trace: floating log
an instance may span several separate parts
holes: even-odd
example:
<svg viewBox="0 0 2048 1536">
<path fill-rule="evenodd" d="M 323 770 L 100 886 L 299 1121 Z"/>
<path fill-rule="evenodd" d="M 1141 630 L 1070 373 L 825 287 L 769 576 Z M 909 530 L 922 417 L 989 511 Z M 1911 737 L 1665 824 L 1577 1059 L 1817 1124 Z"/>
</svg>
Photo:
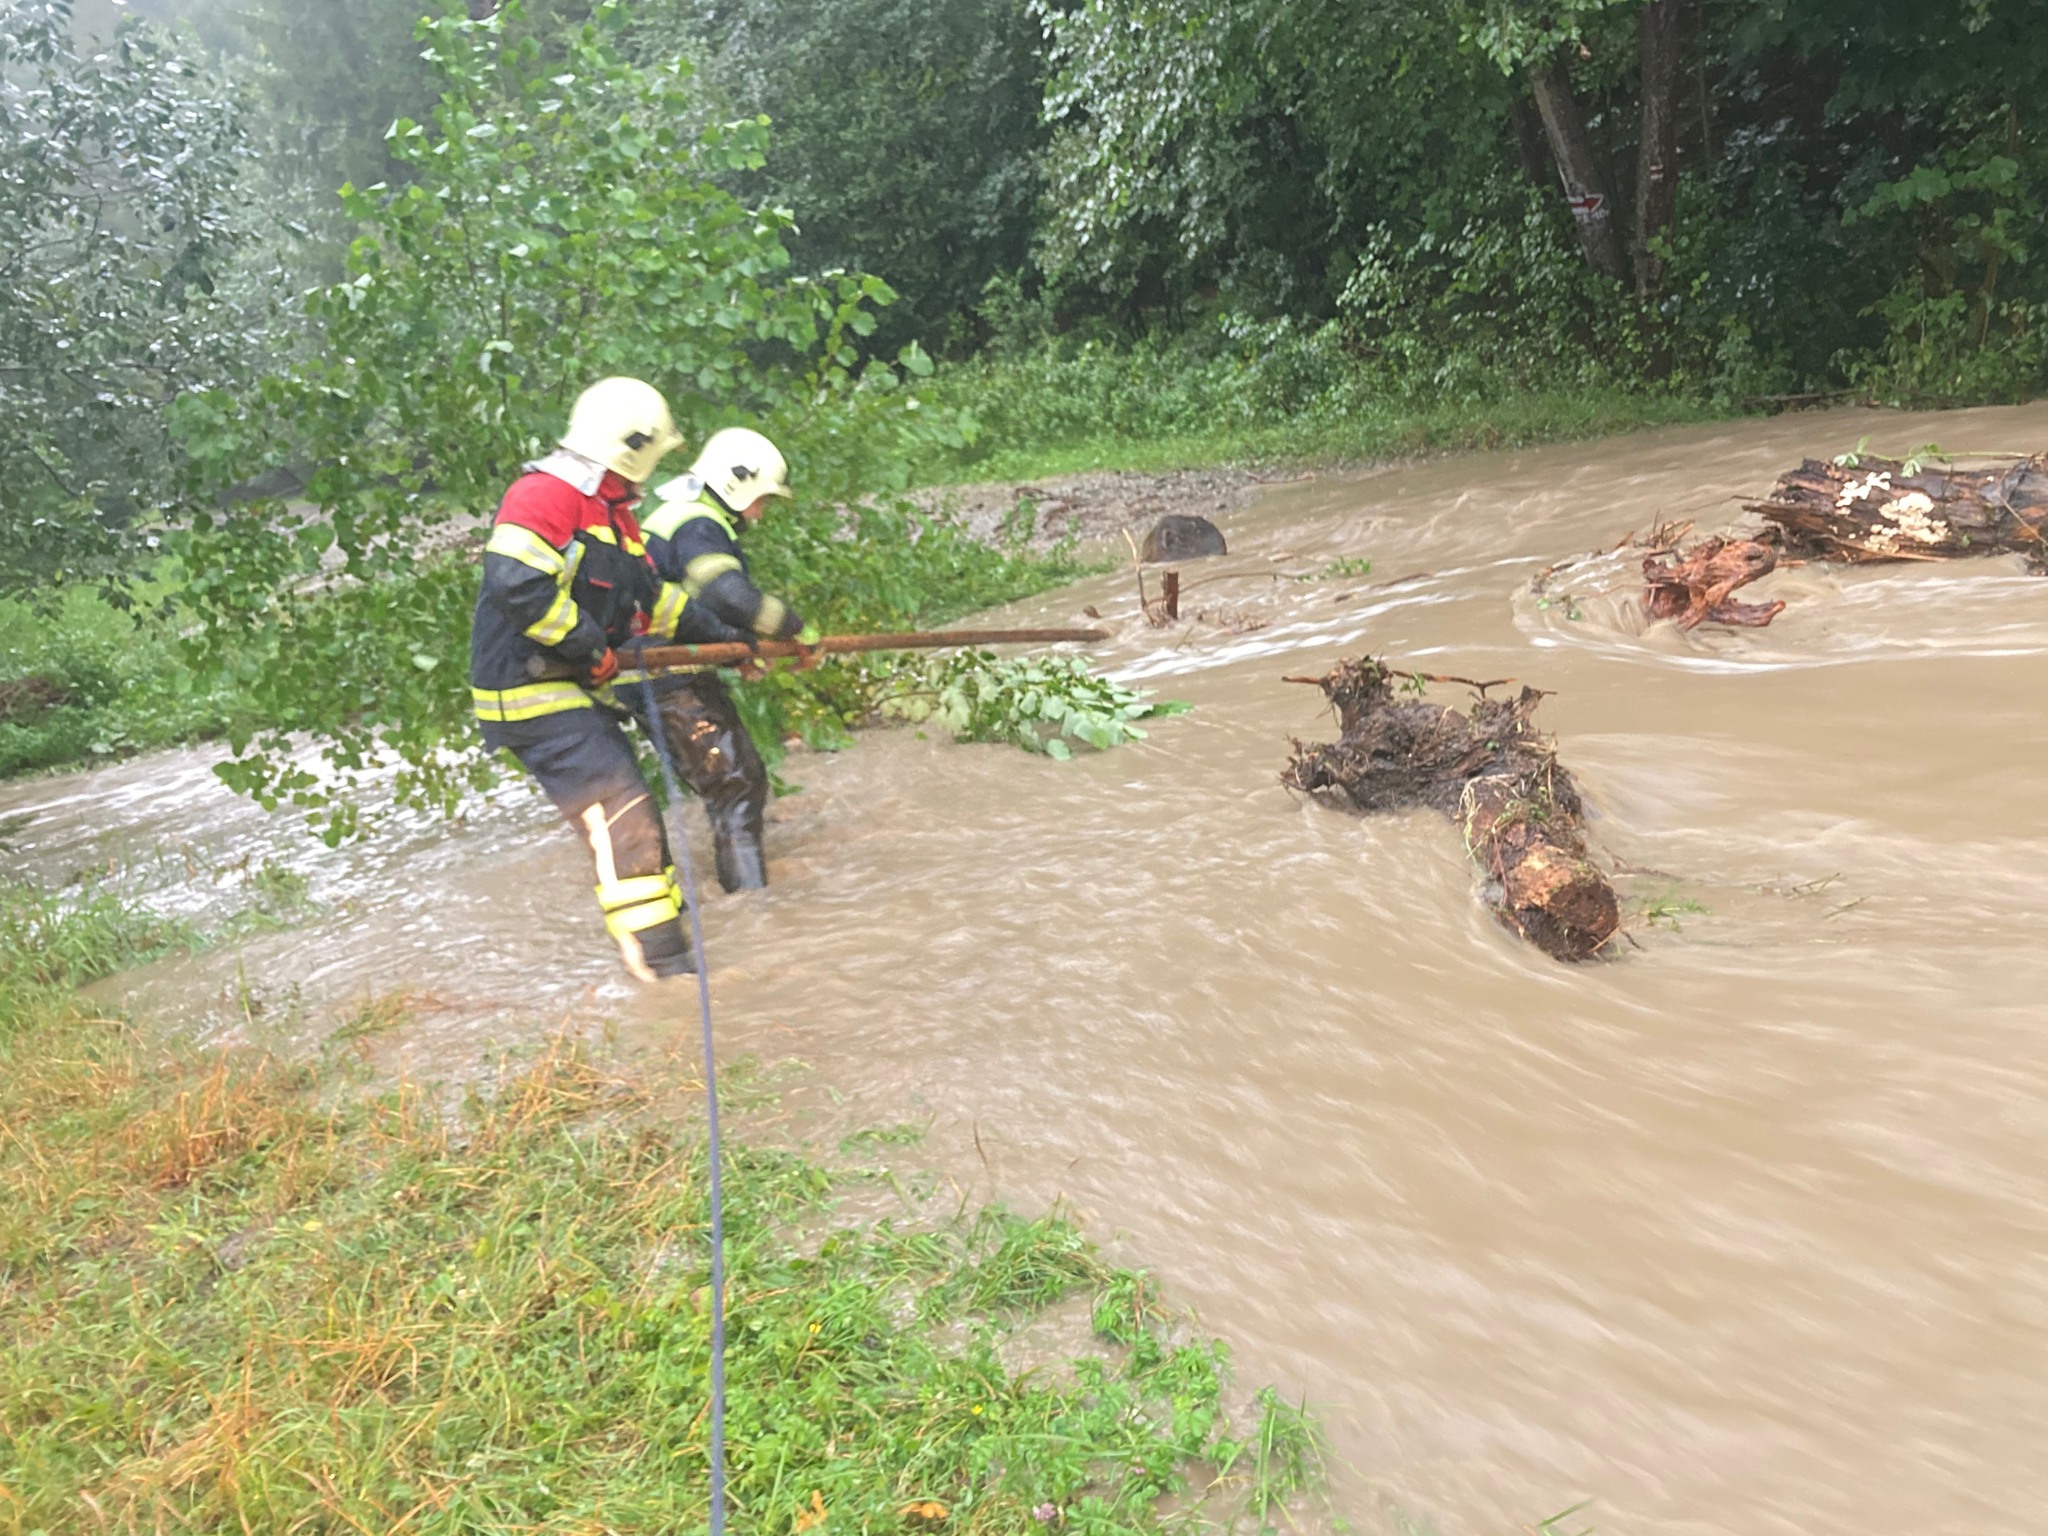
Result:
<svg viewBox="0 0 2048 1536">
<path fill-rule="evenodd" d="M 1619 907 L 1612 887 L 1589 858 L 1582 831 L 1583 805 L 1570 776 L 1556 761 L 1553 743 L 1530 723 L 1542 693 L 1526 687 L 1512 700 L 1480 697 L 1466 714 L 1416 697 L 1396 699 L 1395 681 L 1407 678 L 1374 658 L 1341 661 L 1317 682 L 1338 711 L 1341 738 L 1333 744 L 1296 743 L 1281 782 L 1322 799 L 1339 798 L 1358 810 L 1379 811 L 1429 805 L 1459 823 L 1469 853 L 1485 873 L 1484 900 L 1506 924 L 1556 959 L 1575 961 L 1594 956 L 1620 929 Z"/>
<path fill-rule="evenodd" d="M 1780 479 L 1768 499 L 1747 506 L 1774 526 L 1787 555 L 1852 563 L 1958 558 L 2024 552 L 2036 573 L 2048 573 L 2043 540 L 2048 518 L 2048 454 L 1987 470 L 1940 469 L 1888 459 L 1865 456 L 1851 464 L 1809 460 Z"/>
<path fill-rule="evenodd" d="M 1704 621 L 1746 627 L 1765 627 L 1787 605 L 1780 599 L 1762 605 L 1735 601 L 1729 594 L 1775 569 L 1779 551 L 1760 540 L 1713 537 L 1688 552 L 1646 556 L 1641 566 L 1645 581 L 1644 607 L 1650 619 L 1672 619 L 1681 630 L 1691 630 Z"/>
</svg>

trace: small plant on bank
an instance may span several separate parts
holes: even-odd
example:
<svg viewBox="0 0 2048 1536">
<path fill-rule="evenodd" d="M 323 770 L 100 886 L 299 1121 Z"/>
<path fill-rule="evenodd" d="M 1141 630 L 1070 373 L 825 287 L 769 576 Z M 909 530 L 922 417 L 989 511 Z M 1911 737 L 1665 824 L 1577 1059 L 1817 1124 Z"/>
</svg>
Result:
<svg viewBox="0 0 2048 1536">
<path fill-rule="evenodd" d="M 1005 742 L 1064 761 L 1072 756 L 1071 741 L 1101 750 L 1147 736 L 1137 721 L 1185 713 L 1191 706 L 1175 702 L 1158 702 L 1091 671 L 1083 659 L 1064 655 L 1002 660 L 985 651 L 967 651 L 930 663 L 883 700 L 882 713 L 914 723 L 938 721 L 962 742 Z"/>
</svg>

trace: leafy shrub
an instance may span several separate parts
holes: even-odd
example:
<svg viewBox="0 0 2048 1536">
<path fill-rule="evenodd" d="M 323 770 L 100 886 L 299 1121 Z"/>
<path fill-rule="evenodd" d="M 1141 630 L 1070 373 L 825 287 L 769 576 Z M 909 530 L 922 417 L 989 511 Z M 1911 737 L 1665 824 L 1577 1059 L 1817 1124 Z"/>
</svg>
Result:
<svg viewBox="0 0 2048 1536">
<path fill-rule="evenodd" d="M 1149 702 L 1143 695 L 1097 675 L 1078 657 L 1054 655 L 1019 659 L 999 659 L 986 651 L 964 651 L 934 662 L 901 683 L 884 701 L 884 712 L 912 722 L 935 721 L 947 727 L 958 741 L 1005 742 L 1061 760 L 1072 757 L 1071 741 L 1101 750 L 1147 735 L 1135 722 L 1185 712 L 1186 704 Z"/>
</svg>

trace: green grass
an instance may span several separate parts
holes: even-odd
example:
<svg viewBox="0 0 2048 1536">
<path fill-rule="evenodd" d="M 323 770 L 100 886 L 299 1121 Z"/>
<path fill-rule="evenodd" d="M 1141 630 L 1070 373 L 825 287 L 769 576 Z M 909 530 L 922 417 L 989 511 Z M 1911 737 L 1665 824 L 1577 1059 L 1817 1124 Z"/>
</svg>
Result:
<svg viewBox="0 0 2048 1536">
<path fill-rule="evenodd" d="M 351 1047 L 311 1064 L 155 1043 L 65 989 L 176 938 L 142 910 L 98 899 L 61 908 L 25 895 L 0 916 L 0 1534 L 71 1530 L 685 1533 L 705 1527 L 708 1340 L 705 1158 L 691 1082 L 621 1078 L 568 1039 L 556 1040 L 460 1103 L 412 1084 L 373 1089 Z M 1312 1426 L 1269 1394 L 1255 1400 L 1242 1438 L 1229 1427 L 1224 1347 L 1191 1333 L 1141 1274 L 1107 1267 L 1061 1211 L 844 1226 L 831 1215 L 836 1190 L 883 1173 L 835 1172 L 788 1153 L 745 1146 L 727 1149 L 730 1280 L 730 1440 L 735 1529 L 770 1536 L 806 1531 L 1138 1534 L 1271 1514 L 1314 1488 L 1320 1461 Z M 1004 1357 L 1016 1332 L 1067 1302 L 1096 1338 L 1060 1369 L 1015 1370 Z M 368 998 L 339 1032 L 357 1042 L 407 1026 L 406 1000 Z M 865 1140 L 901 1144 L 901 1127 Z"/>
<path fill-rule="evenodd" d="M 24 678 L 42 679 L 62 691 L 55 704 L 22 699 L 0 707 L 0 778 L 121 758 L 144 751 L 220 737 L 238 723 L 255 721 L 251 703 L 224 672 L 200 675 L 189 666 L 176 643 L 176 615 L 165 621 L 149 611 L 122 612 L 88 590 L 69 592 L 47 613 L 15 601 L 0 601 L 0 684 Z M 147 584 L 138 596 L 145 606 L 164 595 L 162 588 Z"/>
<path fill-rule="evenodd" d="M 1465 451 L 1534 446 L 1730 416 L 1729 408 L 1679 394 L 1596 383 L 1525 389 L 1506 387 L 1484 398 L 1439 395 L 1422 386 L 1381 391 L 1344 359 L 1282 348 L 1255 358 L 1196 358 L 1168 346 L 1117 351 L 1085 347 L 1070 353 L 1043 352 L 1002 361 L 978 361 L 940 369 L 932 392 L 941 402 L 970 410 L 981 424 L 976 443 L 932 477 L 938 483 L 1037 479 L 1097 470 L 1163 471 L 1250 463 L 1360 465 Z"/>
</svg>

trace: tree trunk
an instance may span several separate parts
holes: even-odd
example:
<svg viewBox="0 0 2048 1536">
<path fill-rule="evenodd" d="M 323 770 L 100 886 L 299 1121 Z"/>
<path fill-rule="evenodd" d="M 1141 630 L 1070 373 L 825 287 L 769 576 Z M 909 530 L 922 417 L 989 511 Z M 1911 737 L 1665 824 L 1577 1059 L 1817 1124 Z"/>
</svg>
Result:
<svg viewBox="0 0 2048 1536">
<path fill-rule="evenodd" d="M 1539 190 L 1548 190 L 1552 183 L 1552 162 L 1545 143 L 1541 117 L 1531 99 L 1524 96 L 1513 100 L 1510 110 L 1519 162 L 1525 178 Z"/>
<path fill-rule="evenodd" d="M 1621 240 L 1614 223 L 1611 200 L 1600 177 L 1591 141 L 1561 59 L 1552 58 L 1528 66 L 1527 75 L 1587 260 L 1601 274 L 1621 283 L 1628 281 L 1628 268 Z"/>
<path fill-rule="evenodd" d="M 1669 236 L 1675 218 L 1677 190 L 1676 154 L 1678 75 L 1680 44 L 1680 0 L 1651 0 L 1640 13 L 1641 106 L 1640 143 L 1636 191 L 1635 268 L 1638 295 L 1648 301 L 1662 292 L 1665 259 L 1654 252 L 1653 244 Z"/>
<path fill-rule="evenodd" d="M 467 0 L 468 17 L 473 21 L 487 20 L 496 14 L 500 7 L 500 0 Z"/>
<path fill-rule="evenodd" d="M 2006 469 L 1970 471 L 1915 466 L 1912 474 L 1902 462 L 1865 456 L 1855 467 L 1811 460 L 1781 478 L 1767 500 L 1747 507 L 1776 526 L 1784 552 L 1791 556 L 1856 563 L 1963 558 L 2017 552 L 2026 554 L 2035 571 L 2048 572 L 2048 456 L 2019 461 Z"/>
</svg>

